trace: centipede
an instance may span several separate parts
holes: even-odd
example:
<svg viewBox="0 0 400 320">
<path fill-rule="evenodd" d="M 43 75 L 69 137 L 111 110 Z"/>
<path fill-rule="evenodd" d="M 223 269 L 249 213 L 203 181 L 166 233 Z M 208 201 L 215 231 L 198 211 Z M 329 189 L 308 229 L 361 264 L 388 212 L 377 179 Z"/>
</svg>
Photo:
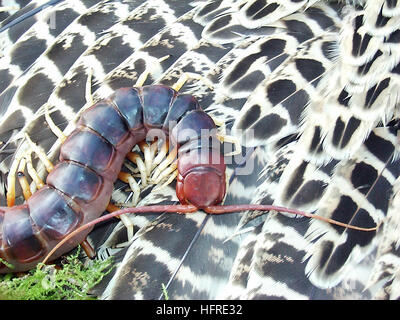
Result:
<svg viewBox="0 0 400 320">
<path fill-rule="evenodd" d="M 371 231 L 377 228 L 361 228 L 293 209 L 262 205 L 221 205 L 227 191 L 226 176 L 226 165 L 220 144 L 224 143 L 217 135 L 216 124 L 212 117 L 203 110 L 195 96 L 178 92 L 179 89 L 160 84 L 142 86 L 126 87 L 115 90 L 112 95 L 95 103 L 83 111 L 76 123 L 75 129 L 65 138 L 60 147 L 59 161 L 50 171 L 43 186 L 27 197 L 23 204 L 15 205 L 12 199 L 7 207 L 0 207 L 0 257 L 5 263 L 0 263 L 0 273 L 19 272 L 34 268 L 38 263 L 52 261 L 76 247 L 83 242 L 96 223 L 127 213 L 170 212 L 185 214 L 201 210 L 209 214 L 220 214 L 251 210 L 286 212 L 326 221 L 362 231 Z M 134 146 L 144 141 L 150 130 L 158 130 L 166 136 L 176 151 L 177 163 L 177 173 L 176 192 L 180 205 L 165 205 L 125 208 L 103 215 L 109 205 L 115 181 L 121 177 L 121 170 L 127 155 L 131 155 Z"/>
</svg>

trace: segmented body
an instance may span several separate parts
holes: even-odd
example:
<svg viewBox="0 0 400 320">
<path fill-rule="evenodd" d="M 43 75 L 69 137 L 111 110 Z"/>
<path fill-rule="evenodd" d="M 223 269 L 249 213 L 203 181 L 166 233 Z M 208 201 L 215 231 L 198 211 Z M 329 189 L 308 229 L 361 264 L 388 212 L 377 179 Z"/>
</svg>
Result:
<svg viewBox="0 0 400 320">
<path fill-rule="evenodd" d="M 178 197 L 182 203 L 192 203 L 199 207 L 220 203 L 225 193 L 225 165 L 221 153 L 211 145 L 207 148 L 202 148 L 201 139 L 215 137 L 211 129 L 215 129 L 214 121 L 201 109 L 196 99 L 191 95 L 179 94 L 174 89 L 161 85 L 153 85 L 143 87 L 118 89 L 112 96 L 95 104 L 83 112 L 74 131 L 69 135 L 61 147 L 59 162 L 47 177 L 46 185 L 35 193 L 22 205 L 0 208 L 1 238 L 0 257 L 16 267 L 11 271 L 24 271 L 32 268 L 66 235 L 80 226 L 100 216 L 105 210 L 110 200 L 114 182 L 120 171 L 126 154 L 139 142 L 145 139 L 149 129 L 159 129 L 168 136 L 171 129 L 171 143 L 180 149 L 178 165 L 179 177 L 177 185 Z M 53 255 L 53 259 L 68 251 L 83 241 L 90 230 L 75 237 Z M 11 272 L 5 265 L 1 265 L 0 273 Z M 208 184 L 211 178 L 212 187 L 207 197 L 203 191 L 209 190 Z M 210 164 L 211 155 L 218 158 L 217 164 Z M 205 137 L 203 129 L 211 130 Z"/>
</svg>

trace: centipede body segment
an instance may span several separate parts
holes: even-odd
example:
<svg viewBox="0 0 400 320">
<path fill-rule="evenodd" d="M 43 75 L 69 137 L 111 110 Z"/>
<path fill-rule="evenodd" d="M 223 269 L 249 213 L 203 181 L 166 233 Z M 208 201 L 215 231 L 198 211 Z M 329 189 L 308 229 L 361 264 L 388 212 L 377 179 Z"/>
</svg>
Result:
<svg viewBox="0 0 400 320">
<path fill-rule="evenodd" d="M 191 95 L 181 94 L 169 87 L 162 85 L 150 85 L 150 86 L 123 88 L 117 90 L 107 99 L 98 102 L 83 112 L 74 130 L 61 145 L 59 162 L 48 175 L 45 186 L 38 190 L 22 205 L 0 208 L 1 238 L 0 257 L 10 263 L 15 267 L 12 271 L 24 271 L 32 268 L 65 236 L 80 226 L 100 216 L 105 210 L 110 200 L 114 182 L 117 178 L 127 154 L 137 144 L 145 139 L 150 129 L 159 130 L 167 137 L 171 136 L 172 145 L 178 148 L 178 169 L 177 194 L 180 201 L 185 204 L 191 203 L 200 208 L 221 203 L 225 193 L 225 165 L 219 148 L 215 148 L 215 143 L 210 144 L 204 149 L 201 142 L 216 138 L 214 133 L 215 123 L 201 108 L 196 98 Z M 75 237 L 53 255 L 54 259 L 82 242 L 91 229 Z M 0 272 L 11 272 L 2 263 Z M 212 159 L 218 159 L 217 164 L 213 164 Z"/>
</svg>

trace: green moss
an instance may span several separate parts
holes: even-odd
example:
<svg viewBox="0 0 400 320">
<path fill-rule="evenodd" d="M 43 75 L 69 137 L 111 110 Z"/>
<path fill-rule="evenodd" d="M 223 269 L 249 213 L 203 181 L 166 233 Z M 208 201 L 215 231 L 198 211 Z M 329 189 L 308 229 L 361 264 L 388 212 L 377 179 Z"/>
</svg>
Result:
<svg viewBox="0 0 400 320">
<path fill-rule="evenodd" d="M 47 265 L 39 264 L 36 269 L 32 270 L 27 274 L 22 277 L 17 277 L 10 274 L 5 275 L 0 278 L 0 299 L 5 300 L 91 300 L 97 298 L 89 294 L 89 290 L 101 281 L 103 277 L 109 273 L 114 266 L 112 262 L 111 258 L 103 261 L 97 260 L 92 260 L 84 263 L 78 258 L 80 249 L 75 254 L 68 256 L 61 269 L 56 269 L 54 265 Z"/>
</svg>

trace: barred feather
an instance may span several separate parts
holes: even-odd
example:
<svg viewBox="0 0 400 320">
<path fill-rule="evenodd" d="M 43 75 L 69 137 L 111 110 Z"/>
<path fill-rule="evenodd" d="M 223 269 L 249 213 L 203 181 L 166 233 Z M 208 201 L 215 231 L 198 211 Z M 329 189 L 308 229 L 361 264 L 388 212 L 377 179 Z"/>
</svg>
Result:
<svg viewBox="0 0 400 320">
<path fill-rule="evenodd" d="M 400 216 L 398 213 L 399 205 L 399 178 L 393 185 L 393 191 L 394 195 L 387 214 L 387 220 L 382 231 L 382 239 L 378 247 L 374 267 L 366 287 L 375 289 L 374 299 L 394 299 L 398 300 L 400 296 L 399 288 L 400 266 L 400 239 L 399 235 L 400 221 L 399 222 Z"/>
</svg>

